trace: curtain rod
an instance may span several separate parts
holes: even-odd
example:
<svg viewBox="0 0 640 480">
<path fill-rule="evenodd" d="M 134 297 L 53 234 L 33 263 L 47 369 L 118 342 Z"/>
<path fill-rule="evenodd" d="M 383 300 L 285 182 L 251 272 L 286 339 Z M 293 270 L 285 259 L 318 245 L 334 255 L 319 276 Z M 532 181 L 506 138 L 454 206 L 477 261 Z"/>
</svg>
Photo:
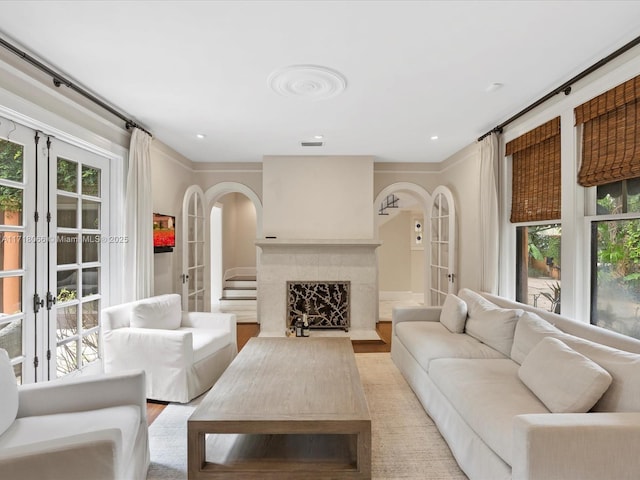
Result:
<svg viewBox="0 0 640 480">
<path fill-rule="evenodd" d="M 66 78 L 25 52 L 19 49 L 0 36 L 0 44 L 6 49 L 10 51 L 25 61 L 48 75 L 52 77 L 53 83 L 55 87 L 59 87 L 63 85 L 73 90 L 92 102 L 124 121 L 126 129 L 136 128 L 144 132 L 150 136 L 153 136 L 150 132 L 120 112 L 85 90 L 74 84 Z"/>
<path fill-rule="evenodd" d="M 521 111 L 517 113 L 504 122 L 495 127 L 491 130 L 478 138 L 478 141 L 481 141 L 492 133 L 502 133 L 504 127 L 511 123 L 548 100 L 558 94 L 563 93 L 568 96 L 571 92 L 571 85 L 597 70 L 614 59 L 636 46 L 640 43 L 640 36 L 633 40 L 602 59 L 585 70 L 572 78 Z"/>
</svg>

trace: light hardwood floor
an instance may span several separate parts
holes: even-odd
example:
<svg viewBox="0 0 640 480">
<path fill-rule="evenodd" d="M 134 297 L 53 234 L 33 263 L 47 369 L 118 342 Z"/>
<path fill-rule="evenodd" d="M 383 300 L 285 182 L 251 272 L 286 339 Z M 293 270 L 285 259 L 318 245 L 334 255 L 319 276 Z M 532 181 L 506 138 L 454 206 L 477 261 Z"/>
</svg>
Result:
<svg viewBox="0 0 640 480">
<path fill-rule="evenodd" d="M 390 321 L 380 321 L 377 325 L 376 330 L 381 339 L 380 341 L 364 340 L 351 342 L 355 353 L 367 353 L 390 352 L 392 328 Z M 241 350 L 250 338 L 258 335 L 260 329 L 258 323 L 241 323 L 237 325 L 237 339 L 238 349 Z M 163 402 L 147 401 L 147 412 L 148 424 L 150 425 L 164 409 L 168 402 Z"/>
</svg>

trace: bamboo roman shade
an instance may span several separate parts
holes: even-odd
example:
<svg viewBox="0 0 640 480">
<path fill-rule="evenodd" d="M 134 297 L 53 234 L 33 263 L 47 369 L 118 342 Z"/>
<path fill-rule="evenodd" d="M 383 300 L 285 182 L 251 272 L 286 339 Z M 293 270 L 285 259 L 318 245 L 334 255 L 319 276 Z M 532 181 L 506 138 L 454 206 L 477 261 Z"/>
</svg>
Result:
<svg viewBox="0 0 640 480">
<path fill-rule="evenodd" d="M 545 220 L 556 220 L 560 218 L 561 212 L 561 192 L 560 131 L 560 116 L 530 131 L 506 144 L 506 155 L 512 155 L 512 193 L 511 222 L 515 223 Z"/>
<path fill-rule="evenodd" d="M 583 124 L 582 161 L 578 176 L 578 183 L 583 186 L 595 186 L 632 178 L 640 177 L 640 106 L 638 105 L 640 97 L 640 75 L 575 108 L 576 125 Z"/>
</svg>

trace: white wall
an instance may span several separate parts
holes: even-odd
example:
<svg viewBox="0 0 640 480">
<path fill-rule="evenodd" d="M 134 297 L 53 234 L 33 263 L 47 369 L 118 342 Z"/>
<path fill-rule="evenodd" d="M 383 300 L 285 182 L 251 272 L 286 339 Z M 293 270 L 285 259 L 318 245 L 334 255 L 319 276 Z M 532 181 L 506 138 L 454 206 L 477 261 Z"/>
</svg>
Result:
<svg viewBox="0 0 640 480">
<path fill-rule="evenodd" d="M 385 292 L 401 291 L 406 292 L 411 291 L 412 283 L 411 246 L 410 225 L 412 221 L 412 217 L 409 211 L 402 211 L 379 227 L 379 239 L 383 243 L 378 249 L 379 290 Z"/>
<path fill-rule="evenodd" d="M 479 212 L 479 199 L 480 157 L 479 144 L 474 143 L 456 154 L 444 162 L 440 178 L 441 184 L 447 186 L 452 192 L 456 208 L 457 219 L 456 223 L 457 239 L 457 267 L 458 290 L 465 287 L 478 290 L 480 286 L 480 273 L 478 267 L 478 263 L 480 256 L 480 245 L 478 240 L 480 233 Z"/>
<path fill-rule="evenodd" d="M 412 248 L 411 255 L 411 290 L 413 293 L 420 294 L 424 293 L 424 279 L 425 275 L 424 271 L 425 265 L 425 259 L 424 250 Z"/>
<path fill-rule="evenodd" d="M 373 158 L 361 156 L 309 157 L 276 157 L 266 156 L 263 161 L 263 205 L 264 209 L 263 228 L 264 235 L 287 239 L 373 239 L 373 218 L 372 211 L 373 189 Z"/>
<path fill-rule="evenodd" d="M 219 202 L 223 205 L 222 211 L 223 237 L 223 271 L 239 267 L 256 267 L 256 210 L 250 199 L 239 193 L 230 193 L 221 198 Z"/>
<path fill-rule="evenodd" d="M 169 293 L 181 293 L 180 275 L 182 271 L 182 204 L 185 191 L 192 183 L 192 167 L 190 161 L 157 140 L 153 140 L 151 144 L 151 161 L 153 208 L 154 212 L 176 216 L 176 247 L 173 252 L 154 254 L 154 295 Z"/>
</svg>

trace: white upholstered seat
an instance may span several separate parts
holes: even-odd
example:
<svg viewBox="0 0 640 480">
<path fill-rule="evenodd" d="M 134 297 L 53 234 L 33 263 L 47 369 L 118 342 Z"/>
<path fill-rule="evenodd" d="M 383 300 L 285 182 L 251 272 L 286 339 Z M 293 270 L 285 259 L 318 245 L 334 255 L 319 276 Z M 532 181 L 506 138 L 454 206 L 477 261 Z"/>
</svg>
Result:
<svg viewBox="0 0 640 480">
<path fill-rule="evenodd" d="M 144 371 L 132 371 L 116 375 L 83 376 L 75 378 L 18 386 L 6 351 L 0 349 L 0 456 L 0 479 L 79 480 L 89 478 L 103 480 L 138 480 L 146 477 L 149 461 L 148 432 L 146 410 Z"/>
<path fill-rule="evenodd" d="M 146 374 L 146 396 L 150 399 L 186 403 L 203 393 L 211 387 L 237 354 L 236 319 L 235 314 L 200 312 L 181 312 L 181 296 L 175 294 L 166 294 L 102 309 L 102 321 L 104 353 L 103 357 L 105 372 L 117 372 L 133 368 L 142 369 Z"/>
</svg>

